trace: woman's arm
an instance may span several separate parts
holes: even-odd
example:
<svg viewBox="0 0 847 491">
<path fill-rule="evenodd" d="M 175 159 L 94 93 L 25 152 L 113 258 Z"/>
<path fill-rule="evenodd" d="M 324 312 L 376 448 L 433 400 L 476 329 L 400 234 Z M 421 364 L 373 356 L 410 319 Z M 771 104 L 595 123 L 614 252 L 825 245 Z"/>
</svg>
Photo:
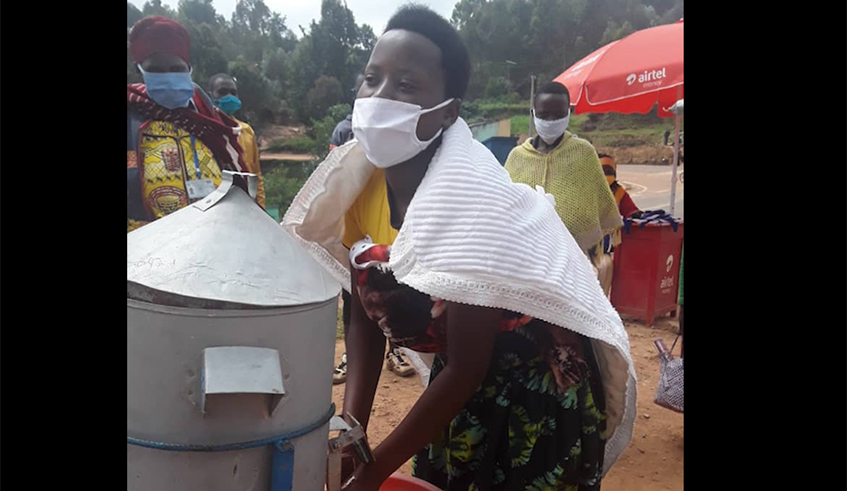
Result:
<svg viewBox="0 0 847 491">
<path fill-rule="evenodd" d="M 351 297 L 350 326 L 345 338 L 347 352 L 348 372 L 345 392 L 343 413 L 351 415 L 358 420 L 366 432 L 376 389 L 380 375 L 385 351 L 385 336 L 379 327 L 365 313 L 360 300 L 356 286 L 357 269 L 351 267 Z"/>
<path fill-rule="evenodd" d="M 633 201 L 626 191 L 621 201 L 620 206 L 619 204 L 620 214 L 624 217 L 629 218 L 629 216 L 639 210 L 637 206 Z"/>
<path fill-rule="evenodd" d="M 357 473 L 357 481 L 351 488 L 356 491 L 375 491 L 385 479 L 428 443 L 434 440 L 460 411 L 482 383 L 488 370 L 502 313 L 495 309 L 450 303 L 447 310 L 448 320 L 447 334 L 448 350 L 448 364 L 429 386 L 401 423 L 374 451 L 375 460 L 372 464 L 360 467 Z"/>
</svg>

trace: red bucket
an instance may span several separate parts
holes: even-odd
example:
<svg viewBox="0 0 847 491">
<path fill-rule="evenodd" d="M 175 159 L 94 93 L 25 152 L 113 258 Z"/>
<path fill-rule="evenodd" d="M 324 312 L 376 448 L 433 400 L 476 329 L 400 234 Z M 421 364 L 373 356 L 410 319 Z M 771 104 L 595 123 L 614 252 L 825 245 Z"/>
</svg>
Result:
<svg viewBox="0 0 847 491">
<path fill-rule="evenodd" d="M 441 489 L 425 481 L 409 476 L 397 473 L 395 473 L 386 480 L 380 487 L 380 491 L 442 491 Z"/>
</svg>

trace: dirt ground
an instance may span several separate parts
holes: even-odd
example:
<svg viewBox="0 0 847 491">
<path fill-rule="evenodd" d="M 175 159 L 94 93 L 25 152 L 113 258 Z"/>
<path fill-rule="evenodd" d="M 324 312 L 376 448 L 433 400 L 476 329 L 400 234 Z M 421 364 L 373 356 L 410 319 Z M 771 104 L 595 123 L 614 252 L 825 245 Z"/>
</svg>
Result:
<svg viewBox="0 0 847 491">
<path fill-rule="evenodd" d="M 273 160 L 296 161 L 306 162 L 310 161 L 315 160 L 314 156 L 307 154 L 298 154 L 290 153 L 286 152 L 274 153 L 265 152 L 260 154 L 260 160 Z"/>
<path fill-rule="evenodd" d="M 271 125 L 263 129 L 263 130 L 257 141 L 260 151 L 266 149 L 272 142 L 279 140 L 287 140 L 296 138 L 304 135 L 306 131 L 306 127 L 303 125 L 293 126 L 275 125 Z"/>
<path fill-rule="evenodd" d="M 651 491 L 668 490 L 677 491 L 683 489 L 683 460 L 684 456 L 683 427 L 683 416 L 653 404 L 653 400 L 659 373 L 659 359 L 652 340 L 661 337 L 669 348 L 672 344 L 679 326 L 675 319 L 662 318 L 651 328 L 634 321 L 625 321 L 630 337 L 631 349 L 638 377 L 638 397 L 637 418 L 633 438 L 629 446 L 602 483 L 602 491 Z M 375 447 L 390 433 L 408 412 L 424 389 L 418 375 L 403 379 L 383 369 L 375 399 L 368 434 L 370 444 Z M 333 400 L 340 410 L 343 401 L 344 385 L 333 386 Z M 336 364 L 344 350 L 343 341 L 337 340 L 336 345 Z M 399 470 L 410 475 L 410 461 Z M 676 357 L 679 353 L 679 345 L 673 350 Z"/>
</svg>

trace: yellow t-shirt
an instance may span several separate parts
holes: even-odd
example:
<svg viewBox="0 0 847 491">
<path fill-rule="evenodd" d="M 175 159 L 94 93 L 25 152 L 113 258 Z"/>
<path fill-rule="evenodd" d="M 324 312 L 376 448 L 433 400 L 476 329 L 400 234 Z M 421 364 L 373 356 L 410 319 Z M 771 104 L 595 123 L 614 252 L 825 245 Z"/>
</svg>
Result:
<svg viewBox="0 0 847 491">
<path fill-rule="evenodd" d="M 345 230 L 342 242 L 349 249 L 353 244 L 369 235 L 376 244 L 391 245 L 399 232 L 390 225 L 390 210 L 387 197 L 387 187 L 383 169 L 377 169 L 360 194 L 348 210 L 345 216 Z"/>
<path fill-rule="evenodd" d="M 259 152 L 254 131 L 251 126 L 244 122 L 236 120 L 240 124 L 242 129 L 238 138 L 238 142 L 243 151 L 243 159 L 248 168 L 248 172 L 257 174 L 258 178 L 257 203 L 265 210 L 265 197 L 264 182 L 260 167 Z"/>
</svg>

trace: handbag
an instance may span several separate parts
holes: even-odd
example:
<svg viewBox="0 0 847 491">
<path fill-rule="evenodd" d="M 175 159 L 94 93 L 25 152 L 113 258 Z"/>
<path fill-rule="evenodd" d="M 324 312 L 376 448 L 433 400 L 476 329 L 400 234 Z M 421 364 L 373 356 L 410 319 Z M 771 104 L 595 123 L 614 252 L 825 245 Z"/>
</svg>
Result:
<svg viewBox="0 0 847 491">
<path fill-rule="evenodd" d="M 668 350 L 662 339 L 655 339 L 654 343 L 659 352 L 660 360 L 660 375 L 655 397 L 655 404 L 677 412 L 683 413 L 684 405 L 684 358 L 673 358 L 672 351 L 679 337 L 678 335 L 672 346 L 671 350 Z"/>
</svg>

